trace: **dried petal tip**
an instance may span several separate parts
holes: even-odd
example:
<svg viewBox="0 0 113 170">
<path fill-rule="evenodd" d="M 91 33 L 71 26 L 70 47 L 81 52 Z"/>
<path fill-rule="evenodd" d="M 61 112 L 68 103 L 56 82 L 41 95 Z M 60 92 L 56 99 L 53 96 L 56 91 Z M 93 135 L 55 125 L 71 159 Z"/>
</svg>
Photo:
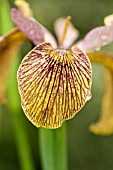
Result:
<svg viewBox="0 0 113 170">
<path fill-rule="evenodd" d="M 112 26 L 113 24 L 113 14 L 109 15 L 104 18 L 104 24 L 107 26 Z"/>
<path fill-rule="evenodd" d="M 91 95 L 92 73 L 91 65 L 87 56 L 79 49 L 75 47 L 73 50 L 65 49 L 53 49 L 49 43 L 44 43 L 37 46 L 26 55 L 21 64 L 19 68 L 17 78 L 18 76 L 18 84 L 19 90 L 21 97 L 22 107 L 25 113 L 28 118 L 35 126 L 39 127 L 41 126 L 47 128 L 56 128 L 60 127 L 63 121 L 71 118 L 83 107 L 87 100 L 89 100 Z"/>
<path fill-rule="evenodd" d="M 15 4 L 21 12 L 23 15 L 30 17 L 32 16 L 32 11 L 31 11 L 29 3 L 28 3 L 24 0 L 15 0 Z"/>
</svg>

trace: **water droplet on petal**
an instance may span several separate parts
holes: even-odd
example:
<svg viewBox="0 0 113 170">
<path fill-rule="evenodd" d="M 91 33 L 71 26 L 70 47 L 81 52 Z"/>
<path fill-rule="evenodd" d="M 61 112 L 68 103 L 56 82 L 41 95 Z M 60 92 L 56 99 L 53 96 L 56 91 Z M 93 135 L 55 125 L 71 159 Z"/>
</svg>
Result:
<svg viewBox="0 0 113 170">
<path fill-rule="evenodd" d="M 22 71 L 18 70 L 18 74 L 21 74 L 21 72 Z"/>
<path fill-rule="evenodd" d="M 101 34 L 101 39 L 105 40 L 107 38 L 107 34 L 103 34 L 102 36 Z"/>
<path fill-rule="evenodd" d="M 91 91 L 90 90 L 86 88 L 85 92 L 86 98 L 85 100 L 87 101 L 91 99 L 92 95 L 91 96 Z"/>
</svg>

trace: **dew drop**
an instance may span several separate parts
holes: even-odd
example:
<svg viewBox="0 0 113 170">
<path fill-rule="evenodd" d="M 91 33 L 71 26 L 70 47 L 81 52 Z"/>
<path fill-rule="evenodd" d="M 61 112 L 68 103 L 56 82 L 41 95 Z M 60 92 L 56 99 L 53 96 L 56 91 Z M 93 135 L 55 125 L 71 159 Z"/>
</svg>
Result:
<svg viewBox="0 0 113 170">
<path fill-rule="evenodd" d="M 105 34 L 101 35 L 101 39 L 104 40 L 107 38 L 107 34 L 103 35 Z"/>
<path fill-rule="evenodd" d="M 21 72 L 22 71 L 18 70 L 18 74 L 21 74 Z"/>
<path fill-rule="evenodd" d="M 91 99 L 92 95 L 91 96 L 91 91 L 90 90 L 86 88 L 85 93 L 85 100 L 87 101 Z"/>
<path fill-rule="evenodd" d="M 35 76 L 33 73 L 32 78 Z"/>
</svg>

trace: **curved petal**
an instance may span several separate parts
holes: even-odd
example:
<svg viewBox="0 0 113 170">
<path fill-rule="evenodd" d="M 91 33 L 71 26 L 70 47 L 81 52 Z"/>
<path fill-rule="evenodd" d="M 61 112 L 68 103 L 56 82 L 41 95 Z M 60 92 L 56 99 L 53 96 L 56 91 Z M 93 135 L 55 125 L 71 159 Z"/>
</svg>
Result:
<svg viewBox="0 0 113 170">
<path fill-rule="evenodd" d="M 99 118 L 98 122 L 94 123 L 95 124 L 90 125 L 89 130 L 90 128 L 90 131 L 97 135 L 109 135 L 113 134 L 113 108 L 112 110 L 113 106 L 113 69 L 112 71 L 110 70 L 106 70 L 105 79 L 105 90 L 104 95 L 102 101 L 102 105 L 101 114 Z"/>
<path fill-rule="evenodd" d="M 84 50 L 86 51 L 84 52 L 93 52 L 95 50 L 99 50 L 100 48 L 101 47 L 108 44 L 113 41 L 113 26 L 100 26 L 102 27 L 98 27 L 93 29 L 89 32 L 86 35 L 83 40 L 82 40 L 76 44 L 79 47 Z"/>
<path fill-rule="evenodd" d="M 43 26 L 44 34 L 44 38 L 45 42 L 50 42 L 53 48 L 57 48 L 57 43 L 53 35 L 44 27 Z"/>
<path fill-rule="evenodd" d="M 79 32 L 78 31 L 72 24 L 71 22 L 70 24 L 67 31 L 65 39 L 62 45 L 64 48 L 69 48 L 74 42 L 78 37 L 79 36 Z M 56 20 L 54 24 L 54 28 L 58 39 L 59 45 L 61 43 L 61 39 L 63 35 L 65 27 L 66 22 L 66 18 L 60 18 Z"/>
<path fill-rule="evenodd" d="M 25 40 L 25 37 L 23 33 L 17 29 L 15 29 L 7 35 L 0 37 L 0 75 L 1 73 L 0 80 L 0 101 L 1 103 L 5 103 L 6 102 L 5 93 L 6 88 L 7 84 L 8 74 L 13 58 L 17 56 L 16 55 L 18 51 L 20 45 L 20 41 L 21 42 Z"/>
<path fill-rule="evenodd" d="M 107 67 L 105 76 L 105 87 L 104 96 L 103 96 L 101 112 L 102 112 L 98 121 L 98 122 L 95 123 L 91 125 L 90 126 L 89 130 L 95 134 L 102 135 L 106 135 L 113 134 L 113 111 L 112 107 L 113 103 L 113 53 L 108 53 L 100 52 L 98 53 L 93 53 L 87 54 L 89 58 L 92 63 L 98 63 L 104 65 L 106 67 Z"/>
<path fill-rule="evenodd" d="M 12 14 L 12 18 L 14 22 L 21 31 L 31 40 L 34 45 L 40 44 L 41 43 L 45 41 L 51 42 L 52 45 L 55 49 L 57 46 L 56 42 L 55 40 L 51 33 L 47 30 L 41 25 L 32 18 L 24 16 L 21 12 L 14 8 L 11 13 Z"/>
<path fill-rule="evenodd" d="M 105 66 L 106 67 L 111 70 L 113 70 L 113 53 L 101 52 L 96 52 L 92 53 L 87 53 L 88 56 L 92 64 L 93 63 L 98 63 Z"/>
<path fill-rule="evenodd" d="M 18 84 L 19 90 L 21 97 L 22 107 L 26 115 L 31 122 L 37 127 L 42 126 L 48 128 L 57 128 L 61 125 L 63 121 L 71 118 L 83 107 L 87 100 L 91 99 L 91 95 L 92 71 L 91 66 L 88 58 L 82 51 L 77 48 L 71 50 L 67 50 L 59 49 L 53 50 L 49 43 L 44 43 L 37 46 L 26 55 L 21 64 L 19 68 L 17 78 L 18 76 Z"/>
</svg>

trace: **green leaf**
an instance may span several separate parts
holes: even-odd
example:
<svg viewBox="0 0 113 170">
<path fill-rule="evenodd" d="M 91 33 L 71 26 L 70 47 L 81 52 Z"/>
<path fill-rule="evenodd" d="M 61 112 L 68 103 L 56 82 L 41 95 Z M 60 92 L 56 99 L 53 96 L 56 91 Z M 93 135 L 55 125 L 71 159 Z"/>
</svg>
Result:
<svg viewBox="0 0 113 170">
<path fill-rule="evenodd" d="M 8 94 L 8 103 L 9 109 L 12 115 L 12 122 L 14 130 L 15 139 L 17 147 L 19 161 L 20 161 L 21 170 L 35 170 L 35 168 L 31 153 L 30 145 L 29 144 L 29 140 L 27 134 L 27 129 L 26 131 L 25 126 L 22 117 L 22 113 L 23 113 L 21 109 L 20 100 L 18 92 L 17 82 L 16 77 L 17 68 L 19 64 L 19 58 L 16 58 L 14 62 L 13 64 L 12 62 L 12 68 L 9 77 Z"/>
<path fill-rule="evenodd" d="M 3 0 L 1 0 L 0 3 L 0 24 L 1 22 L 0 27 L 1 31 L 0 29 L 0 34 L 6 34 L 13 26 L 13 24 L 11 20 L 10 10 L 10 6 L 8 1 L 6 0 L 1 1 Z"/>
</svg>

